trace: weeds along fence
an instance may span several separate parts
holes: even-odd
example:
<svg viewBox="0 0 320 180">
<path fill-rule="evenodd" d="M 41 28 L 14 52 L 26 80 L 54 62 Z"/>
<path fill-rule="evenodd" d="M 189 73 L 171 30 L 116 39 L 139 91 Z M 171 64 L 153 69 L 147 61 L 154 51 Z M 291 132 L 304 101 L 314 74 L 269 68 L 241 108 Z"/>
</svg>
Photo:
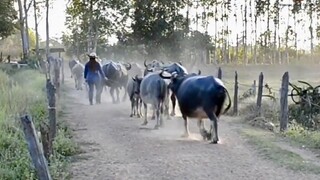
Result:
<svg viewBox="0 0 320 180">
<path fill-rule="evenodd" d="M 48 103 L 48 123 L 41 124 L 40 129 L 40 138 L 38 135 L 33 122 L 32 117 L 24 112 L 21 116 L 20 120 L 21 120 L 26 141 L 27 141 L 28 147 L 29 152 L 39 180 L 52 180 L 48 168 L 48 163 L 52 154 L 53 156 L 53 143 L 56 136 L 57 126 L 57 98 L 59 98 L 60 86 L 61 79 L 60 75 L 63 65 L 59 59 L 54 59 L 49 61 L 48 62 L 48 68 L 46 74 L 46 88 Z"/>
<path fill-rule="evenodd" d="M 272 107 L 275 108 L 278 113 L 278 118 L 280 126 L 280 131 L 285 131 L 287 128 L 289 117 L 288 97 L 289 93 L 289 73 L 287 72 L 284 73 L 280 82 L 276 88 L 276 84 L 273 84 L 273 88 L 269 83 L 265 82 L 264 75 L 262 71 L 257 77 L 258 81 L 252 76 L 252 83 L 248 83 L 247 81 L 244 83 L 241 82 L 241 76 L 236 70 L 234 73 L 234 81 L 227 80 L 223 79 L 223 75 L 221 67 L 219 68 L 217 77 L 221 79 L 227 87 L 229 93 L 233 91 L 233 102 L 232 115 L 236 116 L 241 115 L 239 110 L 239 106 L 245 106 L 254 105 L 253 111 L 255 112 L 255 117 L 264 116 L 263 111 L 263 99 L 268 99 L 270 102 Z M 232 94 L 229 95 L 232 96 Z"/>
</svg>

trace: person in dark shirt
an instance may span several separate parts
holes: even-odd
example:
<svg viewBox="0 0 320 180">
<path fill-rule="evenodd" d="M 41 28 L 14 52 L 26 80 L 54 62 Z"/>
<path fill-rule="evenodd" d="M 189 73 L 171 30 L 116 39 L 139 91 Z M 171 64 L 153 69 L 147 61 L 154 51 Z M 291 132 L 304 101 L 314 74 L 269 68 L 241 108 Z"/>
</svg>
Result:
<svg viewBox="0 0 320 180">
<path fill-rule="evenodd" d="M 94 86 L 96 89 L 96 103 L 99 104 L 101 103 L 101 96 L 103 89 L 103 81 L 105 80 L 105 76 L 102 70 L 100 63 L 96 61 L 97 56 L 95 52 L 88 54 L 89 58 L 89 63 L 88 61 L 85 65 L 84 73 L 84 77 L 89 87 L 89 99 L 90 105 L 93 105 L 93 96 Z"/>
</svg>

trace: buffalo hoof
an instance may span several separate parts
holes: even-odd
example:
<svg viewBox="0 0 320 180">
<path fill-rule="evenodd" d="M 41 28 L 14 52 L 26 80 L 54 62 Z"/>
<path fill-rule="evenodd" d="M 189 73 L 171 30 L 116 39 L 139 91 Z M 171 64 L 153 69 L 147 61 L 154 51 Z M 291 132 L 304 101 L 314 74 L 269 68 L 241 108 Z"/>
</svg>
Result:
<svg viewBox="0 0 320 180">
<path fill-rule="evenodd" d="M 144 122 L 140 125 L 145 126 L 149 123 L 146 121 Z"/>
<path fill-rule="evenodd" d="M 189 137 L 189 133 L 185 133 L 180 136 L 183 138 L 188 138 Z"/>
<path fill-rule="evenodd" d="M 155 116 L 153 116 L 152 115 L 151 120 L 155 120 Z"/>
<path fill-rule="evenodd" d="M 129 117 L 133 117 L 133 113 L 132 115 L 131 113 Z"/>
<path fill-rule="evenodd" d="M 176 115 L 175 112 L 171 112 L 170 115 L 171 116 L 175 116 Z"/>
<path fill-rule="evenodd" d="M 141 115 L 139 114 L 137 114 L 137 118 L 141 118 Z"/>
<path fill-rule="evenodd" d="M 154 129 L 157 130 L 160 128 L 160 125 L 155 125 Z"/>
<path fill-rule="evenodd" d="M 214 140 L 209 143 L 211 144 L 218 144 L 218 141 L 216 140 Z"/>
</svg>

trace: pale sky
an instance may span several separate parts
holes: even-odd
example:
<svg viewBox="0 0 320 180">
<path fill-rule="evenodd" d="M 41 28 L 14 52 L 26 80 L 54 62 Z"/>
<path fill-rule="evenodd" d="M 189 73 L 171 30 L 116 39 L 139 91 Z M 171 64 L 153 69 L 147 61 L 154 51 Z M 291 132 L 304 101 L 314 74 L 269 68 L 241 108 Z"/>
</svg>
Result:
<svg viewBox="0 0 320 180">
<path fill-rule="evenodd" d="M 64 24 L 65 22 L 65 13 L 67 0 L 54 0 L 52 7 L 50 10 L 50 15 L 49 19 L 50 21 L 49 28 L 50 37 L 59 38 L 66 29 Z M 231 0 L 232 6 L 228 25 L 233 33 L 228 37 L 233 45 L 236 38 L 236 31 L 241 32 L 243 29 L 241 16 L 238 20 L 238 23 L 235 23 L 234 12 L 239 16 L 244 12 L 240 10 L 241 3 L 238 0 L 235 8 L 234 2 L 237 0 Z M 310 25 L 308 18 L 301 22 L 305 22 L 304 26 L 303 24 L 297 26 L 298 38 L 298 48 L 306 49 L 310 49 L 310 41 L 305 41 L 310 35 L 308 27 Z M 280 29 L 281 33 L 283 37 L 286 29 L 287 15 L 287 7 L 284 7 L 280 14 L 280 16 L 282 23 Z M 39 25 L 39 33 L 41 38 L 45 39 L 46 35 L 45 20 L 45 7 L 42 11 L 42 19 Z M 208 29 L 210 35 L 215 35 L 215 30 L 214 19 L 211 19 Z M 248 23 L 248 42 L 254 41 L 254 38 L 251 32 L 252 30 L 250 23 Z M 31 28 L 34 28 L 33 11 L 32 9 L 29 15 L 29 23 Z M 257 30 L 261 32 L 265 30 L 267 23 L 266 21 L 259 25 Z M 292 2 L 292 0 L 283 0 L 282 4 Z M 219 31 L 221 30 L 222 24 L 221 22 L 217 26 Z M 314 28 L 316 28 L 316 16 L 314 16 L 315 20 L 313 24 Z M 201 24 L 201 20 L 199 20 L 199 30 L 202 30 Z M 293 26 L 293 19 L 289 20 L 289 24 Z M 197 11 L 193 10 L 190 14 L 195 15 Z M 305 17 L 307 12 L 303 12 L 301 16 Z M 115 41 L 114 37 L 113 40 L 109 40 L 114 43 Z M 271 0 L 272 5 L 275 0 Z M 195 29 L 195 24 L 191 28 Z M 203 10 L 200 8 L 199 12 Z M 273 25 L 271 27 L 273 30 Z M 238 35 L 241 37 L 241 34 Z"/>
</svg>

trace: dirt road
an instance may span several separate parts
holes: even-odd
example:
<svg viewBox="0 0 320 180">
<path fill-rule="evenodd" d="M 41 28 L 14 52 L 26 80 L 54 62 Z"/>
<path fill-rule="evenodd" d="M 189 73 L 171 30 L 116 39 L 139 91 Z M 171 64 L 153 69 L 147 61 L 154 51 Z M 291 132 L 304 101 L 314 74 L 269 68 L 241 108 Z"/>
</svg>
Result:
<svg viewBox="0 0 320 180">
<path fill-rule="evenodd" d="M 315 175 L 298 173 L 278 166 L 267 160 L 263 160 L 246 142 L 238 133 L 239 126 L 232 124 L 229 117 L 222 117 L 219 123 L 219 127 L 220 143 L 216 145 L 210 144 L 201 140 L 194 120 L 190 120 L 190 130 L 193 137 L 188 139 L 184 139 L 180 138 L 183 132 L 183 123 L 182 118 L 178 117 L 165 121 L 165 128 L 158 130 L 153 130 L 155 121 L 149 121 L 147 128 L 141 129 L 142 119 L 133 118 L 129 118 L 130 110 L 129 100 L 126 102 L 118 104 L 112 104 L 108 93 L 104 91 L 103 96 L 102 104 L 90 106 L 86 97 L 85 91 L 76 91 L 73 87 L 73 81 L 68 78 L 66 82 L 70 89 L 68 92 L 67 109 L 70 113 L 68 117 L 68 121 L 75 130 L 75 139 L 81 146 L 84 151 L 72 165 L 71 171 L 75 180 L 88 180 L 92 179 L 99 180 L 115 180 L 119 179 L 123 180 L 130 179 L 134 180 L 193 179 L 241 180 L 262 179 L 283 180 L 288 179 L 292 180 L 313 179 L 320 179 Z"/>
</svg>

